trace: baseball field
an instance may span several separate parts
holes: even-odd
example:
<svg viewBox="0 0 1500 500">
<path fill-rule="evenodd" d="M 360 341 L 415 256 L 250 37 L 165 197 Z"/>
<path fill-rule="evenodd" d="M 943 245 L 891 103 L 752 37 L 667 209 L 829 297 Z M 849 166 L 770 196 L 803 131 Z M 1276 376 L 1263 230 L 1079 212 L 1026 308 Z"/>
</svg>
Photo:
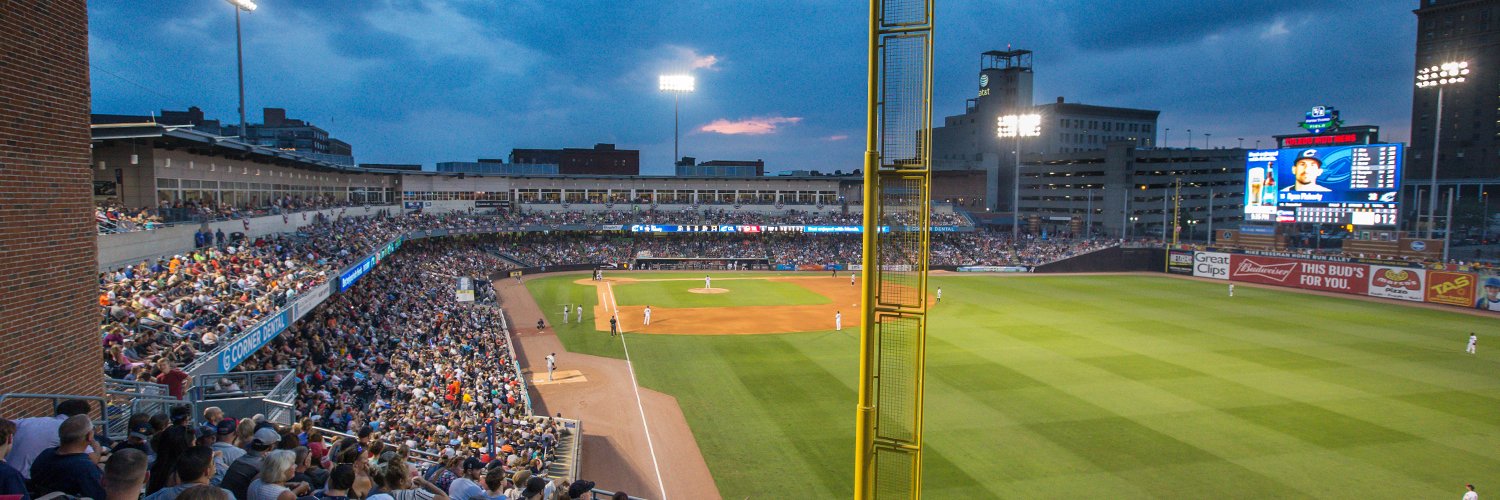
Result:
<svg viewBox="0 0 1500 500">
<path fill-rule="evenodd" d="M 1500 488 L 1500 339 L 1492 335 L 1496 319 L 1397 304 L 1242 286 L 1229 298 L 1224 284 L 1151 276 L 946 276 L 930 280 L 944 292 L 929 321 L 923 492 L 930 498 L 1297 498 L 1423 498 L 1460 496 L 1466 483 Z M 576 274 L 542 278 L 526 283 L 569 351 L 621 358 L 620 341 L 609 338 L 605 304 L 617 304 L 640 384 L 676 397 L 724 498 L 833 498 L 851 495 L 858 328 L 847 275 L 714 273 L 714 293 L 701 293 L 701 273 L 615 273 L 604 284 Z M 559 324 L 563 303 L 583 304 L 593 313 L 585 324 Z M 1462 353 L 1470 331 L 1480 333 L 1478 355 Z M 844 331 L 833 331 L 833 310 L 844 311 Z M 644 327 L 639 310 L 653 308 L 653 326 Z"/>
</svg>

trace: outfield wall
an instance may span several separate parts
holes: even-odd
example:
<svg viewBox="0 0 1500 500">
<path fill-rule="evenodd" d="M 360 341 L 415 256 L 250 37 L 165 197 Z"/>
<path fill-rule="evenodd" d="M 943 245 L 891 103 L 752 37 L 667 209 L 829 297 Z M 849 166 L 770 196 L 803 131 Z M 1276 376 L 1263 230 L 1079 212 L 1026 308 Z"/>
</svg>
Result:
<svg viewBox="0 0 1500 500">
<path fill-rule="evenodd" d="M 1118 272 L 1140 272 L 1162 269 L 1162 250 L 1150 248 L 1129 248 L 1116 246 L 1037 266 L 1032 271 L 1036 273 Z"/>
<path fill-rule="evenodd" d="M 1423 268 L 1416 264 L 1404 262 L 1390 262 L 1322 256 L 1306 258 L 1269 252 L 1248 252 L 1169 250 L 1166 254 L 1168 263 L 1159 269 L 1167 272 L 1204 278 L 1252 283 L 1384 298 L 1412 302 L 1421 302 L 1500 312 L 1500 278 L 1466 270 L 1443 270 Z M 1493 288 L 1497 296 L 1491 297 L 1486 288 Z"/>
</svg>

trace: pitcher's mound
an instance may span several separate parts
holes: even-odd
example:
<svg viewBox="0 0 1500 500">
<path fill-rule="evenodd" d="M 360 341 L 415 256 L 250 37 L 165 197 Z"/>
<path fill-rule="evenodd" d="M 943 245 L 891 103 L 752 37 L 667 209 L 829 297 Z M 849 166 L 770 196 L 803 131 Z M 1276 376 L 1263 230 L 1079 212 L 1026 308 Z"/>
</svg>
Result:
<svg viewBox="0 0 1500 500">
<path fill-rule="evenodd" d="M 690 293 L 709 294 L 714 294 L 727 293 L 730 291 L 728 289 L 718 288 L 692 288 L 688 290 Z"/>
</svg>

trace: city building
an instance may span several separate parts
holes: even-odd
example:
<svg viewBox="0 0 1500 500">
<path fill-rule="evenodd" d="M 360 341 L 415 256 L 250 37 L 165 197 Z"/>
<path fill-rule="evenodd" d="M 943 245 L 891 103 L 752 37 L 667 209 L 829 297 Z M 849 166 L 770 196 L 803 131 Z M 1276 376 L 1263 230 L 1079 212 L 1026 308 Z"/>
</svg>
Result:
<svg viewBox="0 0 1500 500">
<path fill-rule="evenodd" d="M 381 170 L 391 170 L 417 172 L 423 171 L 423 165 L 419 164 L 390 164 L 368 163 L 362 163 L 358 165 L 360 169 Z"/>
<path fill-rule="evenodd" d="M 350 166 L 354 165 L 352 147 L 346 142 L 330 137 L 327 131 L 304 120 L 287 118 L 285 108 L 263 108 L 263 122 L 259 124 L 246 124 L 248 134 L 241 134 L 237 124 L 223 126 L 224 135 L 241 137 L 243 141 L 256 145 L 294 152 L 316 160 Z"/>
<path fill-rule="evenodd" d="M 748 161 L 744 160 L 714 160 L 697 163 L 695 158 L 685 157 L 676 165 L 676 176 L 730 177 L 759 177 L 765 175 L 765 165 L 763 160 Z"/>
<path fill-rule="evenodd" d="M 440 162 L 436 164 L 436 171 L 440 173 L 452 173 L 498 175 L 555 175 L 559 173 L 559 166 L 555 164 L 525 163 L 504 163 L 497 160 L 482 160 L 475 162 Z"/>
<path fill-rule="evenodd" d="M 157 116 L 141 115 L 97 114 L 91 115 L 91 124 L 138 123 L 158 123 L 163 125 L 182 126 L 190 126 L 201 132 L 214 135 L 222 135 L 223 133 L 220 121 L 206 119 L 201 109 L 195 106 L 191 106 L 186 111 L 161 110 Z"/>
<path fill-rule="evenodd" d="M 1419 0 L 1415 13 L 1418 21 L 1415 64 L 1417 71 L 1450 62 L 1466 62 L 1471 70 L 1463 82 L 1442 86 L 1442 130 L 1438 155 L 1438 181 L 1500 180 L 1500 0 Z M 1408 181 L 1426 181 L 1432 179 L 1432 161 L 1438 90 L 1434 87 L 1414 87 L 1409 161 L 1405 176 Z M 1459 197 L 1475 195 L 1478 187 L 1471 187 Z"/>
<path fill-rule="evenodd" d="M 1083 227 L 1091 227 L 1094 233 L 1116 237 L 1161 237 L 1164 229 L 1172 227 L 1173 197 L 1180 195 L 1178 210 L 1183 240 L 1204 240 L 1212 229 L 1237 229 L 1242 218 L 1246 149 L 1169 149 L 1140 147 L 1135 140 L 1107 142 L 1104 149 L 1023 155 L 1019 211 L 1023 230 L 1034 234 L 1068 232 L 1079 233 Z M 1180 192 L 1173 194 L 1180 180 Z"/>
<path fill-rule="evenodd" d="M 639 150 L 616 149 L 615 145 L 600 143 L 591 148 L 535 149 L 518 148 L 513 149 L 509 159 L 511 164 L 545 164 L 558 166 L 558 173 L 565 175 L 640 175 Z"/>
<path fill-rule="evenodd" d="M 964 114 L 944 118 L 940 125 L 934 127 L 932 157 L 934 173 L 941 171 L 971 171 L 984 173 L 985 195 L 975 205 L 983 209 L 1011 211 L 1017 146 L 1023 156 L 1030 154 L 1055 154 L 1104 150 L 1108 143 L 1126 141 L 1140 148 L 1155 147 L 1159 111 L 1073 103 L 1060 96 L 1052 103 L 1038 105 L 1034 103 L 1032 52 L 1028 50 L 985 51 L 980 59 L 977 97 L 967 100 Z M 996 135 L 1000 116 L 1040 114 L 1040 136 L 1004 140 Z M 935 190 L 932 198 L 974 200 L 973 192 L 953 193 Z"/>
</svg>

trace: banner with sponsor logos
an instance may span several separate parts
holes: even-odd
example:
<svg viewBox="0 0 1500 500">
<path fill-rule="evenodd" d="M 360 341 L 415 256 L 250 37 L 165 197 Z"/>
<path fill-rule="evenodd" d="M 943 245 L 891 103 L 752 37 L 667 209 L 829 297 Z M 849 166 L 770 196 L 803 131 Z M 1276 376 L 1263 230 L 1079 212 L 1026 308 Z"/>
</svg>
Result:
<svg viewBox="0 0 1500 500">
<path fill-rule="evenodd" d="M 1194 262 L 1193 275 L 1197 277 L 1202 277 L 1214 279 L 1225 280 L 1229 279 L 1229 269 L 1231 258 L 1230 254 L 1218 252 L 1195 252 L 1193 258 Z"/>
<path fill-rule="evenodd" d="M 458 302 L 474 302 L 475 298 L 475 292 L 473 282 L 470 277 L 458 277 L 455 294 L 455 300 Z"/>
<path fill-rule="evenodd" d="M 1167 272 L 1175 274 L 1193 274 L 1194 253 L 1190 251 L 1169 250 Z"/>
<path fill-rule="evenodd" d="M 1475 274 L 1441 271 L 1428 271 L 1426 288 L 1424 297 L 1427 302 L 1465 307 L 1475 307 L 1477 299 L 1476 292 L 1477 280 Z"/>
<path fill-rule="evenodd" d="M 1029 272 L 1029 268 L 1022 266 L 959 266 L 956 270 L 960 272 Z"/>
<path fill-rule="evenodd" d="M 1370 296 L 1420 302 L 1424 300 L 1424 283 L 1426 275 L 1425 270 L 1380 266 L 1371 266 L 1368 292 Z"/>
<path fill-rule="evenodd" d="M 1283 258 L 1236 254 L 1231 257 L 1230 276 L 1231 280 L 1364 295 L 1369 289 L 1369 265 L 1361 264 L 1298 260 Z"/>
</svg>

